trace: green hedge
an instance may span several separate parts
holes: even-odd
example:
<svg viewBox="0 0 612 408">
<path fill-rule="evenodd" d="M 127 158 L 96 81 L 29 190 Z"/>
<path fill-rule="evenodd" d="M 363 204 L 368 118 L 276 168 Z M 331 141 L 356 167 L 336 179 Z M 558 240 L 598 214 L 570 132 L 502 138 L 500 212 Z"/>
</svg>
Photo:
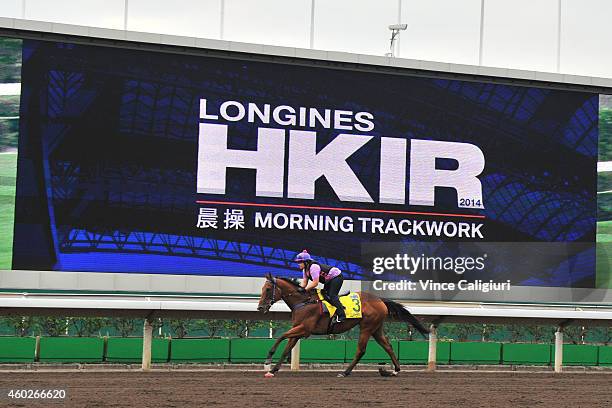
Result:
<svg viewBox="0 0 612 408">
<path fill-rule="evenodd" d="M 399 341 L 399 353 L 398 357 L 401 364 L 426 364 L 428 359 L 428 342 L 420 341 Z M 437 345 L 439 348 L 440 344 Z"/>
<path fill-rule="evenodd" d="M 263 363 L 275 339 L 165 339 L 153 338 L 152 361 L 158 363 L 170 361 L 175 362 L 210 362 Z M 549 344 L 535 344 L 475 342 L 437 342 L 437 364 L 500 364 L 549 365 L 554 361 L 554 346 Z M 87 363 L 107 361 L 140 363 L 142 356 L 142 338 L 108 338 L 104 357 L 104 338 L 42 337 L 40 341 L 40 362 L 80 362 Z M 357 340 L 304 339 L 301 343 L 301 363 L 340 363 L 352 361 L 357 347 Z M 612 366 L 612 346 L 603 346 L 564 344 L 563 365 Z M 35 354 L 35 337 L 0 337 L 0 363 L 34 362 Z M 428 355 L 428 343 L 424 341 L 391 341 L 392 347 L 402 364 L 426 364 Z M 370 341 L 361 363 L 390 363 L 389 355 L 374 341 Z M 283 341 L 279 346 L 273 358 L 277 362 L 287 342 Z"/>
<path fill-rule="evenodd" d="M 428 342 L 424 341 L 399 341 L 399 358 L 401 364 L 426 364 L 428 360 Z M 436 346 L 436 356 L 437 364 L 448 364 L 450 359 L 450 342 L 438 342 Z"/>
<path fill-rule="evenodd" d="M 598 365 L 605 366 L 612 366 L 612 346 L 600 346 L 598 352 L 599 352 L 599 356 Z"/>
<path fill-rule="evenodd" d="M 451 342 L 450 359 L 450 364 L 499 364 L 501 360 L 501 351 L 502 343 L 475 342 Z"/>
<path fill-rule="evenodd" d="M 7 363 L 29 362 L 33 362 L 35 357 L 35 349 L 36 339 L 32 337 L 0 337 L 0 362 Z"/>
<path fill-rule="evenodd" d="M 585 345 L 563 344 L 563 365 L 571 365 L 592 366 L 597 365 L 598 359 L 598 346 L 590 345 Z M 552 353 L 554 361 L 554 345 Z"/>
<path fill-rule="evenodd" d="M 142 361 L 143 342 L 143 338 L 108 338 L 107 344 L 106 361 L 111 362 L 137 363 Z M 169 339 L 152 338 L 151 361 L 155 363 L 162 363 L 168 361 L 169 353 Z"/>
<path fill-rule="evenodd" d="M 183 362 L 187 361 L 194 362 L 228 362 L 230 359 L 230 339 L 172 339 L 171 344 L 171 362 Z"/>
<path fill-rule="evenodd" d="M 375 341 L 369 341 L 366 348 L 366 352 L 360 361 L 363 363 L 390 363 L 391 361 L 390 357 L 380 345 Z M 347 340 L 345 350 L 345 362 L 351 362 L 353 359 L 357 349 L 358 340 Z M 399 344 L 398 340 L 390 340 L 391 345 L 397 357 L 398 354 Z"/>
<path fill-rule="evenodd" d="M 306 363 L 316 362 L 319 363 L 343 363 L 345 360 L 345 348 L 346 346 L 344 341 L 321 339 L 306 339 L 301 341 L 300 348 L 300 361 Z"/>
<path fill-rule="evenodd" d="M 104 342 L 104 338 L 89 338 L 67 337 L 41 337 L 40 342 L 40 351 L 39 360 L 43 362 L 60 362 L 64 363 L 75 362 L 90 363 L 103 361 Z"/>
<path fill-rule="evenodd" d="M 502 351 L 502 360 L 504 364 L 519 365 L 551 365 L 551 356 L 552 346 L 549 344 L 533 344 L 509 343 L 507 344 L 503 344 Z"/>
<path fill-rule="evenodd" d="M 233 363 L 263 363 L 265 360 L 268 352 L 274 343 L 276 339 L 230 339 L 230 361 Z M 273 360 L 277 362 L 281 355 L 288 340 L 284 340 L 279 346 L 273 356 Z"/>
</svg>

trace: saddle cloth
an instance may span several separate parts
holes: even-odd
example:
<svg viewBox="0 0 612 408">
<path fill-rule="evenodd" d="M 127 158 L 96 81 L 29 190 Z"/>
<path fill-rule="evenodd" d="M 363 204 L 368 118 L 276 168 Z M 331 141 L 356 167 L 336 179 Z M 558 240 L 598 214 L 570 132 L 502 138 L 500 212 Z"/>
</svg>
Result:
<svg viewBox="0 0 612 408">
<path fill-rule="evenodd" d="M 351 292 L 346 295 L 342 296 L 339 298 L 342 304 L 345 308 L 345 313 L 347 318 L 361 318 L 362 316 L 360 294 L 353 292 Z M 320 289 L 317 289 L 317 295 L 319 299 L 322 303 L 324 310 L 328 312 L 330 317 L 333 317 L 336 311 L 336 307 L 334 306 L 325 299 Z"/>
</svg>

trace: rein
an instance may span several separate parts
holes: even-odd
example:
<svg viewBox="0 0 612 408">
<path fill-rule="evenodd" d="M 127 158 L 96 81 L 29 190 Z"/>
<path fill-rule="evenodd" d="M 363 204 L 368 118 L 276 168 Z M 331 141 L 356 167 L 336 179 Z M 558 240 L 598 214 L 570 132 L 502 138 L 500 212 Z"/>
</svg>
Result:
<svg viewBox="0 0 612 408">
<path fill-rule="evenodd" d="M 314 299 L 310 299 L 304 302 L 301 302 L 295 305 L 292 306 L 294 307 L 290 307 L 292 311 L 299 309 L 309 304 L 314 304 L 318 302 L 313 300 Z"/>
</svg>

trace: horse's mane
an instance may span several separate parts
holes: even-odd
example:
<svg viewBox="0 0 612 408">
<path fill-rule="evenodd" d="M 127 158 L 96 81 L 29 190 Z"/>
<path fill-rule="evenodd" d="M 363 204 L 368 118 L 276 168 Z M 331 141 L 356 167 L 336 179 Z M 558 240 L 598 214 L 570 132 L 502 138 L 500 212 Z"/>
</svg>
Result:
<svg viewBox="0 0 612 408">
<path fill-rule="evenodd" d="M 291 284 L 296 287 L 300 287 L 300 285 L 297 279 L 291 278 L 282 277 L 278 277 L 278 279 L 280 279 Z"/>
</svg>

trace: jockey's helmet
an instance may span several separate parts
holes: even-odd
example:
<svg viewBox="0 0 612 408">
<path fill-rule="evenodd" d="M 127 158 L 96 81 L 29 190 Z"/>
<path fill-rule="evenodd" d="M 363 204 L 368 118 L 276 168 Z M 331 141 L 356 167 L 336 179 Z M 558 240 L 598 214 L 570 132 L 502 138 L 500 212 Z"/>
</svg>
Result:
<svg viewBox="0 0 612 408">
<path fill-rule="evenodd" d="M 312 258 L 309 253 L 305 250 L 304 249 L 301 253 L 297 254 L 294 260 L 294 261 L 300 263 L 298 262 L 312 261 Z"/>
</svg>

